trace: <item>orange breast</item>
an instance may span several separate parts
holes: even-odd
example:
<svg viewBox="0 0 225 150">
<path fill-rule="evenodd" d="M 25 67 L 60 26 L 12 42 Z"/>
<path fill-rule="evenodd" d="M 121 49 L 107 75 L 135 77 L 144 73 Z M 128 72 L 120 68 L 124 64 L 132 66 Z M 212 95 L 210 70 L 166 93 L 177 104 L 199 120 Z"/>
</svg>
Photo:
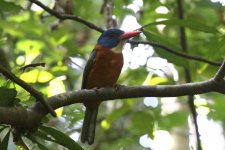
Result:
<svg viewBox="0 0 225 150">
<path fill-rule="evenodd" d="M 116 84 L 117 81 L 121 71 L 123 64 L 123 57 L 122 53 L 116 53 L 110 50 L 103 49 L 103 50 L 96 49 L 96 58 L 91 70 L 88 76 L 87 84 L 86 88 L 103 87 L 112 86 Z"/>
</svg>

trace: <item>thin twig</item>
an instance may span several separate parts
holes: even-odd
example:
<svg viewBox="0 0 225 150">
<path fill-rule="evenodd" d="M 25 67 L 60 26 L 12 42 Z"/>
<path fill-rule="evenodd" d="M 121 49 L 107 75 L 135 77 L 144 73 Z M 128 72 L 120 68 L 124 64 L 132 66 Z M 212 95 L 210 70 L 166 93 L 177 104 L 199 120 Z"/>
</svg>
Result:
<svg viewBox="0 0 225 150">
<path fill-rule="evenodd" d="M 82 70 L 85 69 L 83 67 L 74 61 L 69 57 L 65 59 L 65 62 L 69 64 L 70 63 L 76 66 Z"/>
<path fill-rule="evenodd" d="M 223 62 L 217 73 L 216 73 L 214 77 L 215 81 L 219 81 L 218 82 L 222 81 L 225 75 L 225 62 Z"/>
<path fill-rule="evenodd" d="M 20 70 L 25 71 L 27 68 L 40 66 L 45 67 L 45 63 L 31 63 L 33 64 L 29 64 L 24 66 L 20 68 Z"/>
<path fill-rule="evenodd" d="M 171 53 L 178 56 L 188 59 L 197 61 L 207 63 L 214 66 L 219 66 L 222 64 L 220 63 L 208 60 L 204 58 L 199 57 L 190 55 L 176 51 L 164 45 L 158 43 L 145 41 L 136 41 L 130 40 L 126 42 L 129 42 L 127 43 L 136 44 L 145 44 L 150 45 L 154 47 L 158 47 Z"/>
<path fill-rule="evenodd" d="M 103 0 L 103 3 L 100 10 L 100 14 L 103 14 L 105 10 L 105 8 L 107 4 L 107 1 L 109 0 Z"/>
<path fill-rule="evenodd" d="M 34 3 L 45 10 L 45 11 L 59 19 L 65 20 L 66 19 L 74 20 L 83 24 L 89 27 L 90 28 L 100 32 L 101 32 L 105 31 L 101 28 L 97 26 L 92 23 L 85 20 L 78 16 L 67 14 L 61 14 L 54 10 L 53 10 L 46 6 L 42 3 L 40 1 L 34 0 L 28 0 L 33 3 Z"/>
<path fill-rule="evenodd" d="M 112 0 L 103 0 L 103 3 L 100 10 L 100 14 L 104 15 L 102 14 L 104 14 L 106 19 L 106 28 L 108 29 L 112 28 L 116 28 L 117 27 L 117 23 L 115 19 L 111 16 L 113 16 L 113 8 L 114 4 Z"/>
<path fill-rule="evenodd" d="M 117 24 L 115 20 L 114 20 L 112 16 L 113 16 L 113 5 L 114 5 L 112 0 L 106 0 L 105 10 L 104 13 L 105 11 L 106 23 L 107 29 L 114 28 L 116 28 Z"/>
<path fill-rule="evenodd" d="M 19 85 L 32 95 L 36 98 L 36 100 L 41 102 L 41 104 L 45 106 L 46 109 L 50 112 L 52 116 L 56 117 L 56 114 L 49 104 L 44 100 L 42 93 L 41 93 L 25 82 L 6 69 L 0 64 L 0 73 L 4 74 L 3 75 Z"/>
<path fill-rule="evenodd" d="M 196 149 L 200 150 L 202 149 L 201 144 L 200 136 L 199 131 L 197 119 L 197 115 L 196 108 L 194 104 L 194 96 L 190 94 L 189 96 L 188 94 L 188 102 L 191 114 L 194 127 L 195 131 L 196 139 Z M 185 28 L 182 26 L 179 27 L 180 33 L 180 44 L 182 48 L 182 50 L 186 53 L 188 53 L 187 46 L 187 42 Z M 184 19 L 184 15 L 183 6 L 182 0 L 177 0 L 178 10 L 178 17 L 181 21 L 182 20 Z M 185 79 L 187 83 L 192 82 L 190 69 L 189 66 L 186 68 L 184 68 Z"/>
</svg>

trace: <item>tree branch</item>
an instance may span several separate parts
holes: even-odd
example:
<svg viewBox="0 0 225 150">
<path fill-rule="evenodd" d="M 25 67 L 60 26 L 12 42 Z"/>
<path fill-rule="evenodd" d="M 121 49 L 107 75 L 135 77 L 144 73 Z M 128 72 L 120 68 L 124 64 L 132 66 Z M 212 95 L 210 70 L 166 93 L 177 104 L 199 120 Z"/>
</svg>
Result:
<svg viewBox="0 0 225 150">
<path fill-rule="evenodd" d="M 103 10 L 104 10 L 103 12 L 105 13 L 106 23 L 106 25 L 107 29 L 114 28 L 118 27 L 117 26 L 116 20 L 112 17 L 113 15 L 113 7 L 114 5 L 112 0 L 104 0 L 102 8 L 104 6 Z"/>
<path fill-rule="evenodd" d="M 44 67 L 45 65 L 45 63 L 31 63 L 33 64 L 29 64 L 24 66 L 20 68 L 20 70 L 25 71 L 27 68 L 40 66 Z"/>
<path fill-rule="evenodd" d="M 208 60 L 208 59 L 203 58 L 195 56 L 193 56 L 183 53 L 181 53 L 170 48 L 164 45 L 158 43 L 145 41 L 140 41 L 128 40 L 127 42 L 131 44 L 145 44 L 150 45 L 154 47 L 158 47 L 171 53 L 178 56 L 188 59 L 197 61 L 207 63 L 214 66 L 219 66 L 222 64 L 217 62 L 216 62 Z"/>
<path fill-rule="evenodd" d="M 87 21 L 78 16 L 66 14 L 61 14 L 54 10 L 53 10 L 46 6 L 44 4 L 37 0 L 29 0 L 30 2 L 34 3 L 45 10 L 45 11 L 59 19 L 65 20 L 66 19 L 74 20 L 83 24 L 90 28 L 100 32 L 101 32 L 105 31 L 101 28 L 95 25 L 94 24 Z"/>
<path fill-rule="evenodd" d="M 219 92 L 225 94 L 225 82 L 215 82 L 214 79 L 211 79 L 206 81 L 193 83 L 189 83 L 178 85 L 168 85 L 146 86 L 137 86 L 129 87 L 123 86 L 116 89 L 111 87 L 103 88 L 97 89 L 99 90 L 94 89 L 86 90 L 86 89 L 68 92 L 56 95 L 48 98 L 48 102 L 50 106 L 54 109 L 73 104 L 80 103 L 88 102 L 103 101 L 121 99 L 143 97 L 175 97 L 189 95 L 201 94 L 211 92 Z M 40 102 L 38 102 L 31 106 L 27 109 L 23 108 L 12 108 L 0 107 L 0 123 L 5 124 L 9 124 L 19 128 L 23 128 L 30 129 L 34 128 L 40 123 L 42 118 L 48 113 L 47 111 Z"/>
<path fill-rule="evenodd" d="M 218 71 L 215 75 L 214 77 L 215 81 L 220 82 L 221 80 L 222 82 L 225 75 L 225 61 L 224 61 Z"/>
<path fill-rule="evenodd" d="M 51 114 L 56 117 L 56 114 L 49 104 L 44 100 L 42 93 L 41 93 L 33 88 L 33 87 L 28 84 L 19 78 L 17 77 L 12 73 L 6 69 L 0 64 L 0 73 L 1 73 L 6 77 L 10 79 L 12 81 L 16 83 L 26 90 L 28 92 L 35 97 L 37 101 L 40 101 Z"/>
<path fill-rule="evenodd" d="M 202 150 L 200 137 L 198 124 L 197 119 L 197 115 L 196 108 L 194 102 L 194 96 L 192 95 L 188 95 L 188 101 L 189 107 L 191 114 L 192 119 L 192 123 L 194 127 L 196 140 L 196 149 L 201 150 Z M 180 44 L 182 48 L 182 50 L 186 53 L 188 53 L 187 45 L 187 41 L 185 29 L 183 26 L 180 26 L 179 28 L 180 40 Z M 182 20 L 184 19 L 184 15 L 183 6 L 182 0 L 177 0 L 178 13 L 178 17 L 181 21 Z M 186 67 L 188 68 L 184 68 L 185 79 L 187 83 L 192 82 L 190 68 L 190 66 Z"/>
</svg>

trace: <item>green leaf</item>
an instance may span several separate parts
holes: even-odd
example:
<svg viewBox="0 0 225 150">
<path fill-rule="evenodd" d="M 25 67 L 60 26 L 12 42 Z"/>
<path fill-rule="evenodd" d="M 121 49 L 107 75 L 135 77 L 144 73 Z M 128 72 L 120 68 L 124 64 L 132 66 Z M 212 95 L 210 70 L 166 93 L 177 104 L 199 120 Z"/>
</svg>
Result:
<svg viewBox="0 0 225 150">
<path fill-rule="evenodd" d="M 0 134 L 2 131 L 3 130 L 8 126 L 1 126 L 0 129 Z"/>
<path fill-rule="evenodd" d="M 114 110 L 108 115 L 104 121 L 103 120 L 102 126 L 107 129 L 108 128 L 110 127 L 113 122 L 115 122 L 115 121 L 129 110 L 130 110 L 130 106 L 126 105 L 123 105 L 123 106 L 119 108 Z"/>
<path fill-rule="evenodd" d="M 169 130 L 175 127 L 183 125 L 187 122 L 188 112 L 186 111 L 177 111 L 179 112 L 175 112 L 162 117 L 160 121 L 159 120 L 159 124 L 160 128 L 164 129 Z"/>
<path fill-rule="evenodd" d="M 3 0 L 1 0 L 0 3 L 0 11 L 5 12 L 18 12 L 23 8 L 19 7 L 21 6 L 15 5 L 15 3 L 11 2 L 7 2 Z"/>
<path fill-rule="evenodd" d="M 26 137 L 34 143 L 36 143 L 38 147 L 42 150 L 48 150 L 48 148 L 44 145 L 39 142 L 36 138 L 29 136 Z M 36 132 L 35 135 L 36 136 L 37 136 Z M 44 139 L 46 138 L 42 138 L 40 139 Z M 39 132 L 38 130 L 37 132 Z M 26 141 L 25 140 L 25 142 L 26 142 Z"/>
<path fill-rule="evenodd" d="M 146 36 L 148 41 L 153 42 L 159 43 L 168 47 L 176 51 L 182 52 L 180 48 L 177 43 L 174 43 L 174 41 L 169 40 L 168 37 L 164 37 L 147 31 L 145 31 L 143 32 L 145 36 Z M 177 56 L 161 48 L 155 47 L 154 48 L 155 52 L 161 57 L 166 59 L 170 62 L 175 64 L 179 66 L 186 67 L 188 66 L 188 60 L 186 61 L 184 61 L 184 58 L 180 57 Z"/>
<path fill-rule="evenodd" d="M 209 96 L 211 100 L 212 99 L 216 102 L 212 103 L 208 103 L 208 106 L 210 110 L 214 110 L 212 111 L 210 111 L 209 116 L 208 114 L 209 118 L 213 118 L 215 120 L 223 120 L 225 118 L 225 114 L 223 113 L 224 111 L 225 106 L 224 99 L 224 95 L 222 95 L 214 93 L 209 93 L 211 94 L 207 94 L 207 99 Z M 225 126 L 225 124 L 222 125 Z"/>
<path fill-rule="evenodd" d="M 41 150 L 49 150 L 47 147 L 39 142 L 36 141 L 37 144 L 40 149 Z"/>
<path fill-rule="evenodd" d="M 79 145 L 72 139 L 69 136 L 62 132 L 50 127 L 45 126 L 41 126 L 40 129 L 45 132 L 52 136 L 56 141 L 58 144 L 62 145 L 70 150 L 83 150 L 83 148 Z"/>
<path fill-rule="evenodd" d="M 120 83 L 120 80 L 124 81 L 126 80 L 129 84 L 130 85 L 139 85 L 143 83 L 148 74 L 148 72 L 145 67 L 140 67 L 136 69 L 127 69 L 127 71 L 122 74 L 119 79 L 119 82 L 117 83 Z"/>
<path fill-rule="evenodd" d="M 133 113 L 131 117 L 131 122 L 132 120 L 131 127 L 132 132 L 137 132 L 142 134 L 146 134 L 146 133 L 152 138 L 153 138 L 153 134 L 154 122 L 154 117 L 153 113 L 148 112 L 144 111 L 140 111 Z"/>
<path fill-rule="evenodd" d="M 199 31 L 205 32 L 208 33 L 216 33 L 218 32 L 215 27 L 208 26 L 202 23 L 198 22 L 194 20 L 183 20 L 173 19 L 170 19 L 162 21 L 158 21 L 151 23 L 150 23 L 146 26 L 159 25 L 161 24 L 165 25 L 180 26 L 186 27 L 192 29 Z"/>
<path fill-rule="evenodd" d="M 1 134 L 0 149 L 3 150 L 7 150 L 9 140 L 10 134 L 10 128 L 5 128 L 1 133 Z"/>
<path fill-rule="evenodd" d="M 9 89 L 4 87 L 0 87 L 0 96 L 1 94 L 0 99 L 0 106 L 8 107 L 13 106 L 16 99 L 17 91 L 13 89 Z"/>
<path fill-rule="evenodd" d="M 39 130 L 35 133 L 35 136 L 40 138 L 43 139 L 48 140 L 46 141 L 56 142 L 56 140 L 55 140 L 51 137 L 48 136 L 48 134 Z"/>
<path fill-rule="evenodd" d="M 165 77 L 155 77 L 151 79 L 149 83 L 149 85 L 156 85 L 166 83 L 170 80 L 169 79 Z"/>
</svg>

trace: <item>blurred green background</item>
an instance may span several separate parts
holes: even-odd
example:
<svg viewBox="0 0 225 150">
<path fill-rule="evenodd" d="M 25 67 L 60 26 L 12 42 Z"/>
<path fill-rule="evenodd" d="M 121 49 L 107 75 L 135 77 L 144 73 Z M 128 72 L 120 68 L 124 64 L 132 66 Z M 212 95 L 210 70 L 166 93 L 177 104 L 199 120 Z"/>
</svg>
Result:
<svg viewBox="0 0 225 150">
<path fill-rule="evenodd" d="M 61 22 L 36 5 L 26 0 L 0 0 L 0 63 L 19 77 L 43 93 L 46 97 L 72 90 L 80 89 L 83 69 L 86 61 L 95 44 L 100 33 L 78 22 L 70 20 L 65 20 Z M 65 135 L 69 136 L 85 149 L 98 150 L 130 150 L 155 149 L 159 150 L 168 149 L 188 149 L 193 146 L 194 137 L 186 97 L 170 98 L 140 98 L 102 102 L 98 116 L 95 142 L 92 146 L 81 144 L 78 140 L 84 114 L 84 107 L 80 104 L 76 104 L 57 109 L 58 119 L 47 115 L 43 121 L 43 126 L 32 136 L 25 134 L 22 138 L 28 149 L 71 149 L 72 141 Z M 223 61 L 225 53 L 225 24 L 224 7 L 222 3 L 205 0 L 183 0 L 184 13 L 185 19 L 181 21 L 178 19 L 177 0 L 113 0 L 113 17 L 117 23 L 117 27 L 126 30 L 134 30 L 146 24 L 150 24 L 137 40 L 142 40 L 160 43 L 179 52 L 183 52 L 180 45 L 179 26 L 183 26 L 186 30 L 188 53 L 194 56 L 201 57 L 219 63 Z M 193 82 L 203 81 L 213 77 L 219 67 L 179 57 L 161 49 L 142 44 L 136 45 L 126 44 L 124 50 L 125 64 L 118 83 L 125 85 L 161 85 L 185 83 L 183 68 L 189 68 Z M 194 96 L 197 112 L 203 149 L 224 149 L 225 108 L 224 95 L 216 93 L 208 93 Z M 0 98 L 0 106 L 8 106 L 12 107 L 19 106 L 28 107 L 34 103 L 34 98 L 22 88 L 1 76 L 0 81 L 0 94 L 4 97 Z M 104 29 L 107 25 L 105 13 L 100 13 L 104 0 L 73 0 L 72 14 L 80 17 Z M 7 145 L 9 149 L 23 149 L 13 143 L 10 127 L 1 124 L 0 129 L 0 137 L 2 145 Z M 19 71 L 20 67 L 33 63 L 41 62 L 47 63 L 45 67 L 27 68 L 24 72 Z M 56 2 L 52 0 L 40 1 L 52 9 Z M 50 128 L 45 126 L 55 127 Z"/>
</svg>

